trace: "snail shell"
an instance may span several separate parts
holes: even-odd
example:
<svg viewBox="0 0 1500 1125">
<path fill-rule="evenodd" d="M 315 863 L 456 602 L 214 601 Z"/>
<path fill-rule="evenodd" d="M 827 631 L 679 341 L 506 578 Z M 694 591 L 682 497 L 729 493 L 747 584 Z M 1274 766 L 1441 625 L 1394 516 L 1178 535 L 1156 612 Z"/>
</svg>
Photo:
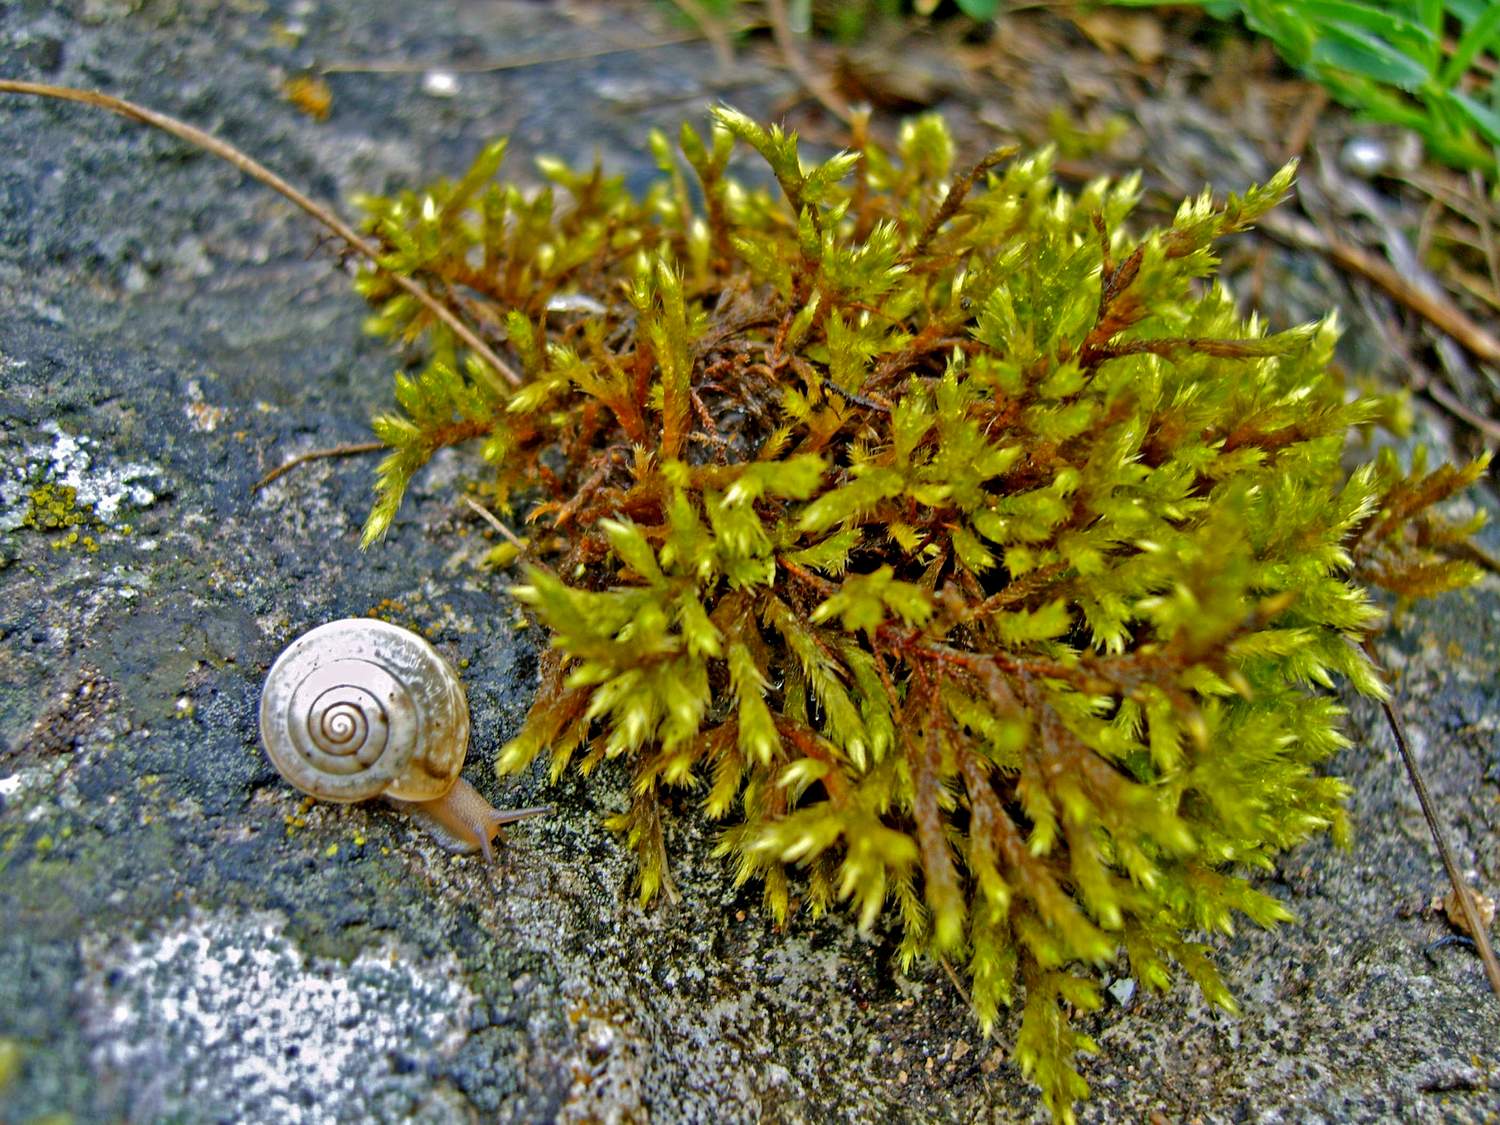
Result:
<svg viewBox="0 0 1500 1125">
<path fill-rule="evenodd" d="M 299 637 L 275 660 L 264 685 L 259 717 L 262 740 L 272 764 L 294 787 L 322 800 L 345 803 L 381 796 L 418 803 L 443 797 L 457 783 L 469 740 L 468 706 L 461 682 L 451 666 L 419 635 L 380 620 L 353 618 L 329 622 Z"/>
</svg>

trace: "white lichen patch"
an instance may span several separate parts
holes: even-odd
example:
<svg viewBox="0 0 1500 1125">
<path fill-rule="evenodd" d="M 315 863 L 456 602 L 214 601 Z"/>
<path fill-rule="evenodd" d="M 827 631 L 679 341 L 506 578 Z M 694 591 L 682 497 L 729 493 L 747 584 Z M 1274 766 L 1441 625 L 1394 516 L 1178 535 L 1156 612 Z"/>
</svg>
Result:
<svg viewBox="0 0 1500 1125">
<path fill-rule="evenodd" d="M 29 508 L 31 490 L 42 483 L 74 488 L 76 505 L 90 509 L 101 522 L 113 526 L 126 508 L 143 509 L 156 501 L 164 474 L 155 466 L 137 462 L 118 462 L 99 456 L 93 437 L 70 434 L 50 420 L 41 427 L 51 439 L 49 443 L 25 446 L 19 459 L 8 455 L 0 469 L 0 532 L 20 528 Z"/>
<path fill-rule="evenodd" d="M 216 430 L 225 420 L 229 413 L 226 408 L 206 402 L 200 381 L 193 379 L 187 383 L 187 401 L 184 405 L 184 411 L 192 428 L 200 432 L 210 433 Z"/>
<path fill-rule="evenodd" d="M 274 1121 L 291 1125 L 343 1121 L 461 1121 L 460 1108 L 435 1095 L 427 1078 L 429 1061 L 456 1051 L 465 1037 L 473 995 L 464 984 L 456 961 L 419 958 L 395 946 L 362 953 L 351 964 L 305 956 L 286 936 L 278 914 L 190 916 L 141 941 L 98 935 L 83 939 L 84 976 L 79 985 L 79 1005 L 98 1081 L 123 1091 L 131 1120 L 222 1121 Z"/>
<path fill-rule="evenodd" d="M 450 71 L 434 70 L 429 70 L 422 75 L 422 91 L 430 97 L 446 99 L 456 97 L 460 91 L 460 83 L 456 74 Z"/>
<path fill-rule="evenodd" d="M 66 767 L 66 759 L 59 756 L 41 759 L 35 764 L 0 777 L 0 800 L 9 806 L 16 807 L 26 804 L 33 795 L 45 795 L 55 789 L 60 775 Z M 29 822 L 35 822 L 46 817 L 48 810 L 44 802 L 30 808 L 25 819 Z"/>
<path fill-rule="evenodd" d="M 558 1123 L 597 1122 L 612 1125 L 646 1119 L 649 1115 L 646 1093 L 646 1063 L 651 1054 L 650 1045 L 627 1012 L 579 1005 L 569 1015 L 576 1034 L 576 1047 L 563 1062 L 571 1081 L 557 1115 Z"/>
<path fill-rule="evenodd" d="M 50 466 L 47 476 L 51 482 L 75 488 L 78 503 L 91 506 L 98 517 L 107 524 L 113 524 L 126 504 L 138 509 L 147 507 L 157 499 L 157 490 L 152 486 L 163 475 L 154 466 L 136 462 L 108 463 L 97 461 L 92 450 L 94 440 L 86 435 L 70 435 L 50 421 L 42 427 L 54 439 L 45 454 Z"/>
</svg>

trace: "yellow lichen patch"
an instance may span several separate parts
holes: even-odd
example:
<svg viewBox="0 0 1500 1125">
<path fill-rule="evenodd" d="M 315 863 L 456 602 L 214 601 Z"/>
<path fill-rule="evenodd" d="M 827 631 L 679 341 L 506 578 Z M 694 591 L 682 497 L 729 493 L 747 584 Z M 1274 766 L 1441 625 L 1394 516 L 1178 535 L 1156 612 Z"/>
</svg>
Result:
<svg viewBox="0 0 1500 1125">
<path fill-rule="evenodd" d="M 92 532 L 102 531 L 106 527 L 97 517 L 91 505 L 79 502 L 76 487 L 48 482 L 35 486 L 28 494 L 28 508 L 21 521 L 21 526 L 44 532 L 63 531 L 61 535 L 49 541 L 52 550 L 65 551 L 80 548 L 89 553 L 98 552 L 100 544 Z"/>
<path fill-rule="evenodd" d="M 89 506 L 78 504 L 76 487 L 48 482 L 33 488 L 28 495 L 29 507 L 22 519 L 22 526 L 42 531 L 56 531 L 94 523 L 93 511 Z"/>
<path fill-rule="evenodd" d="M 0 1037 L 0 1092 L 4 1091 L 19 1076 L 25 1051 L 20 1042 L 10 1037 Z"/>
<path fill-rule="evenodd" d="M 326 81 L 315 75 L 299 75 L 288 79 L 283 85 L 283 94 L 298 110 L 317 121 L 326 121 L 331 113 L 333 98 L 332 92 Z"/>
</svg>

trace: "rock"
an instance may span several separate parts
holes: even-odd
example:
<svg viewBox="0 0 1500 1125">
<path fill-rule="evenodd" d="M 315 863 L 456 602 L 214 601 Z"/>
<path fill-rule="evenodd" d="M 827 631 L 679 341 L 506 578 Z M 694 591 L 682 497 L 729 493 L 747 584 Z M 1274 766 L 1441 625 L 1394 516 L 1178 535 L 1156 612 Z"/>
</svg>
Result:
<svg viewBox="0 0 1500 1125">
<path fill-rule="evenodd" d="M 1042 1113 L 1011 1058 L 1015 1015 L 985 1044 L 941 967 L 900 970 L 890 930 L 863 939 L 842 912 L 779 930 L 711 854 L 716 835 L 684 799 L 668 835 L 680 904 L 638 908 L 630 859 L 600 821 L 624 802 L 626 779 L 616 771 L 548 786 L 543 771 L 497 784 L 488 762 L 522 717 L 536 683 L 537 636 L 517 629 L 502 578 L 472 566 L 478 525 L 449 488 L 419 483 L 386 544 L 360 553 L 357 534 L 370 499 L 370 461 L 314 461 L 252 496 L 249 485 L 293 453 L 365 438 L 399 361 L 359 334 L 364 310 L 304 216 L 212 157 L 137 125 L 78 107 L 0 96 L 0 483 L 6 512 L 43 484 L 74 487 L 78 523 L 48 530 L 0 519 L 0 1024 L 0 1119 L 234 1120 L 1018 1120 Z M 603 163 L 640 185 L 654 173 L 642 138 L 718 101 L 713 53 L 702 43 L 590 56 L 616 40 L 558 7 L 521 2 L 320 4 L 92 3 L 0 7 L 0 54 L 20 76 L 106 89 L 208 127 L 330 201 L 461 171 L 483 141 L 510 132 L 514 175 L 539 151 Z M 1084 1064 L 1095 1093 L 1082 1118 L 1434 1119 L 1496 1110 L 1489 1060 L 1500 1022 L 1474 957 L 1458 948 L 1423 957 L 1434 923 L 1395 908 L 1434 883 L 1438 865 L 1377 710 L 1357 701 L 1339 771 L 1354 784 L 1355 850 L 1319 841 L 1287 857 L 1264 885 L 1295 904 L 1301 924 L 1219 940 L 1217 958 L 1245 1013 L 1237 1021 L 1207 1008 L 1186 985 L 1084 1018 L 1103 1050 Z M 425 630 L 463 671 L 476 726 L 466 775 L 498 805 L 555 803 L 557 816 L 516 826 L 496 868 L 449 854 L 382 805 L 306 805 L 267 765 L 257 745 L 255 706 L 264 669 L 291 637 L 321 621 L 374 610 Z M 1409 724 L 1429 733 L 1423 762 L 1462 857 L 1492 887 L 1493 731 L 1500 603 L 1494 583 L 1411 613 L 1389 643 Z M 332 116 L 321 125 L 282 98 L 280 81 L 328 59 L 471 61 L 475 57 L 574 56 L 515 70 L 465 70 L 451 97 L 421 97 L 422 73 L 331 73 Z M 734 89 L 745 110 L 768 114 L 789 88 L 781 77 Z M 461 479 L 478 461 L 460 450 L 432 471 Z"/>
</svg>

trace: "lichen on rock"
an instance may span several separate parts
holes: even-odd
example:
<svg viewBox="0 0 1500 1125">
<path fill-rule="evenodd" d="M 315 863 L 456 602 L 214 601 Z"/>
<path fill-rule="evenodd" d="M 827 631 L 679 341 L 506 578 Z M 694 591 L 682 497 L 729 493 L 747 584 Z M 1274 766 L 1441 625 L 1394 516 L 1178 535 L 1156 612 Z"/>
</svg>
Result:
<svg viewBox="0 0 1500 1125">
<path fill-rule="evenodd" d="M 85 974 L 77 994 L 97 1071 L 125 1087 L 132 1119 L 255 1120 L 313 1123 L 360 1119 L 453 1122 L 467 1120 L 459 1105 L 444 1105 L 427 1091 L 421 1068 L 429 1058 L 454 1053 L 465 1039 L 472 999 L 456 963 L 420 957 L 398 947 L 365 950 L 348 966 L 306 956 L 284 933 L 285 921 L 273 914 L 202 914 L 178 920 L 140 938 L 96 935 L 84 941 Z"/>
</svg>

